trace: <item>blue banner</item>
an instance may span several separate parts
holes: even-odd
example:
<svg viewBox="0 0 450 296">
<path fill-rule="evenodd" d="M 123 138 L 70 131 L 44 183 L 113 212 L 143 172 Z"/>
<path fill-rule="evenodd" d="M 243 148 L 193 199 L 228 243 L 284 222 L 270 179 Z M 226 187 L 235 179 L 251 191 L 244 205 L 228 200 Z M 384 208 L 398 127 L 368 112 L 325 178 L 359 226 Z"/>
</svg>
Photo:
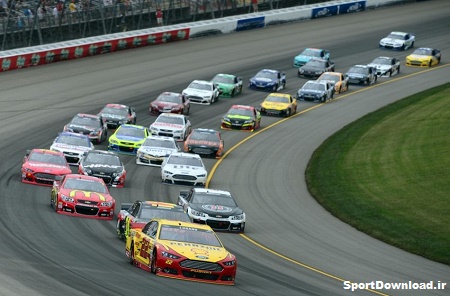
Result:
<svg viewBox="0 0 450 296">
<path fill-rule="evenodd" d="M 314 8 L 312 11 L 312 18 L 317 18 L 336 15 L 338 14 L 338 7 L 337 5 L 333 5 L 331 6 L 322 7 L 318 8 Z"/>
<path fill-rule="evenodd" d="M 356 1 L 358 2 L 348 3 L 347 3 L 339 5 L 339 14 L 344 14 L 348 13 L 361 11 L 365 10 L 366 6 L 366 1 Z"/>
<path fill-rule="evenodd" d="M 240 31 L 258 28 L 263 28 L 265 25 L 265 16 L 262 16 L 258 17 L 250 18 L 238 20 L 237 24 L 236 31 Z"/>
</svg>

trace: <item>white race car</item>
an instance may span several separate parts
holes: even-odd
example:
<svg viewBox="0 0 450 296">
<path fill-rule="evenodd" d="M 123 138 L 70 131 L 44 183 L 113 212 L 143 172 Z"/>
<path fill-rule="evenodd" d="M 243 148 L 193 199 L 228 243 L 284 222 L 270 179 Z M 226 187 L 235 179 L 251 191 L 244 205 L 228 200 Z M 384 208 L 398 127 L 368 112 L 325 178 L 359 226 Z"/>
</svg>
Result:
<svg viewBox="0 0 450 296">
<path fill-rule="evenodd" d="M 56 137 L 51 146 L 50 150 L 63 152 L 66 158 L 67 162 L 71 165 L 78 165 L 84 153 L 96 149 L 87 135 L 69 132 L 62 132 Z"/>
<path fill-rule="evenodd" d="M 186 185 L 191 186 L 205 186 L 207 179 L 207 171 L 201 158 L 198 154 L 194 154 L 179 152 L 170 154 L 164 161 L 161 166 L 161 173 L 163 183 Z"/>
<path fill-rule="evenodd" d="M 397 58 L 380 56 L 380 57 L 375 58 L 368 66 L 374 67 L 375 68 L 377 72 L 377 76 L 387 76 L 391 77 L 391 76 L 399 73 L 400 71 L 400 62 Z"/>
<path fill-rule="evenodd" d="M 149 130 L 152 135 L 161 136 L 172 137 L 178 141 L 184 141 L 189 134 L 191 130 L 191 124 L 188 117 L 182 114 L 162 113 L 158 117 L 155 122 L 150 125 Z"/>
<path fill-rule="evenodd" d="M 381 39 L 379 43 L 379 47 L 383 48 L 401 50 L 406 50 L 406 49 L 414 47 L 415 37 L 416 36 L 411 33 L 409 33 L 394 31 L 384 38 Z"/>
<path fill-rule="evenodd" d="M 183 90 L 182 94 L 186 96 L 190 101 L 192 103 L 209 105 L 214 102 L 218 101 L 220 94 L 220 90 L 217 84 L 210 81 L 200 80 L 193 80 L 187 88 Z"/>
<path fill-rule="evenodd" d="M 166 157 L 171 154 L 180 151 L 180 148 L 176 142 L 174 138 L 170 137 L 156 136 L 149 136 L 137 151 L 136 158 L 136 164 L 142 165 L 153 166 L 160 166 Z"/>
</svg>

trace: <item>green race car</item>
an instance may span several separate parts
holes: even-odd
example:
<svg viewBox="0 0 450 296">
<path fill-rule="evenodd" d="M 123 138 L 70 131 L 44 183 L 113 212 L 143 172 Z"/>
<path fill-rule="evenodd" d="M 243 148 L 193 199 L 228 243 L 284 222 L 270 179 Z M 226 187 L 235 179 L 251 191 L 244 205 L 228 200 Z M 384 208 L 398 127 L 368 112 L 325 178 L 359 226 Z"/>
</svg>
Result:
<svg viewBox="0 0 450 296">
<path fill-rule="evenodd" d="M 252 106 L 242 105 L 233 105 L 225 115 L 223 116 L 221 124 L 221 129 L 232 130 L 236 130 L 247 131 L 252 132 L 260 127 L 261 118 L 261 114 L 257 109 Z"/>
<path fill-rule="evenodd" d="M 242 93 L 243 83 L 243 81 L 241 77 L 235 75 L 229 74 L 217 74 L 211 81 L 217 85 L 218 85 L 219 89 L 221 92 L 221 96 L 226 96 L 233 97 L 238 94 Z"/>
<path fill-rule="evenodd" d="M 150 134 L 148 128 L 138 125 L 127 124 L 123 124 L 116 130 L 114 134 L 110 136 L 109 141 L 108 150 L 113 151 L 120 153 L 131 154 L 136 154 L 139 148 Z"/>
</svg>

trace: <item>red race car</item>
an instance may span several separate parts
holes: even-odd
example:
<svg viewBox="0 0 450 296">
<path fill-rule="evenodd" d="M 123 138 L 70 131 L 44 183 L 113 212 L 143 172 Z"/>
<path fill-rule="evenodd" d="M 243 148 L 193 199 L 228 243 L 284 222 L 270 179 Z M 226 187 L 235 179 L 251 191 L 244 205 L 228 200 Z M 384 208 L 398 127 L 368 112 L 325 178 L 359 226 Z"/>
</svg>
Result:
<svg viewBox="0 0 450 296">
<path fill-rule="evenodd" d="M 161 113 L 175 113 L 187 115 L 189 114 L 190 104 L 190 100 L 183 95 L 179 93 L 167 92 L 162 92 L 157 98 L 157 99 L 151 102 L 149 108 L 149 113 L 157 115 Z"/>
<path fill-rule="evenodd" d="M 120 239 L 125 240 L 130 233 L 130 229 L 140 229 L 148 223 L 151 219 L 158 218 L 187 222 L 191 222 L 190 218 L 181 206 L 175 204 L 156 201 L 139 201 L 139 200 L 132 203 L 122 203 L 120 212 L 119 212 L 117 220 L 117 234 Z"/>
<path fill-rule="evenodd" d="M 58 151 L 54 151 L 45 149 L 32 149 L 34 150 L 29 150 L 23 160 L 21 171 L 22 182 L 27 183 L 46 186 L 51 186 L 57 176 L 62 176 L 67 174 L 71 174 L 71 170 L 63 153 Z"/>
<path fill-rule="evenodd" d="M 110 195 L 107 187 L 102 179 L 96 177 L 76 174 L 69 174 L 56 181 L 55 180 L 51 194 L 51 206 L 57 213 L 83 217 L 107 220 L 112 220 L 115 208 L 115 199 Z"/>
</svg>

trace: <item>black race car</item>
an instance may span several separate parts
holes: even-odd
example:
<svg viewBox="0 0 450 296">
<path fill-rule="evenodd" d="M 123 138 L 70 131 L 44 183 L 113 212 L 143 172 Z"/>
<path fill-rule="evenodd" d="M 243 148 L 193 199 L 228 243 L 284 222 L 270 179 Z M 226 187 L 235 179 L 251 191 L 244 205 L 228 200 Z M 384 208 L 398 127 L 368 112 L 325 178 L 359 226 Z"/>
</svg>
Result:
<svg viewBox="0 0 450 296">
<path fill-rule="evenodd" d="M 377 82 L 377 69 L 371 66 L 365 65 L 353 65 L 345 74 L 345 76 L 348 77 L 348 83 L 353 84 L 360 84 L 369 85 L 373 84 Z"/>
<path fill-rule="evenodd" d="M 98 115 L 102 116 L 106 122 L 108 128 L 116 129 L 118 127 L 123 124 L 136 124 L 137 118 L 135 110 L 133 107 L 128 106 L 120 104 L 107 104 L 99 113 Z"/>
<path fill-rule="evenodd" d="M 113 152 L 108 151 L 96 150 L 92 150 L 84 154 L 79 164 L 78 173 L 85 175 L 94 176 L 103 179 L 106 185 L 114 187 L 123 187 L 125 182 L 126 176 L 126 171 L 123 163 L 117 154 Z"/>
<path fill-rule="evenodd" d="M 192 130 L 184 143 L 184 152 L 196 153 L 202 156 L 210 156 L 218 158 L 222 157 L 223 153 L 224 146 L 224 142 L 219 131 L 212 129 L 197 128 Z"/>
<path fill-rule="evenodd" d="M 334 72 L 335 68 L 335 65 L 333 61 L 315 58 L 309 60 L 306 64 L 298 68 L 298 76 L 317 78 L 322 74 L 325 72 Z"/>
<path fill-rule="evenodd" d="M 82 134 L 89 136 L 90 140 L 98 144 L 106 140 L 107 136 L 107 126 L 102 116 L 89 114 L 79 113 L 72 118 L 71 122 L 64 126 L 64 132 L 70 132 Z"/>
</svg>

